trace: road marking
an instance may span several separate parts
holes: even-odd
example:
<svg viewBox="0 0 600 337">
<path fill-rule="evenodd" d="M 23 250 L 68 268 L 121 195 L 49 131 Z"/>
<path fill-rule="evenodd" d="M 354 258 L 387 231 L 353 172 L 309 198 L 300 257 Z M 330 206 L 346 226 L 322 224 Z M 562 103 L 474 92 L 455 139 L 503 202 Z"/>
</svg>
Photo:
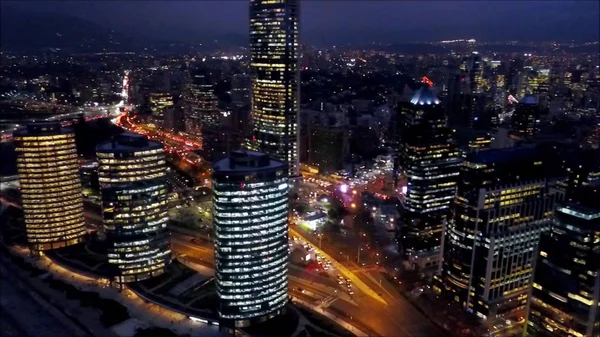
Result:
<svg viewBox="0 0 600 337">
<path fill-rule="evenodd" d="M 299 237 L 303 241 L 310 244 L 314 249 L 317 252 L 322 255 L 327 259 L 331 261 L 335 268 L 342 274 L 346 277 L 352 280 L 356 287 L 366 294 L 387 306 L 387 302 L 380 296 L 363 282 L 363 281 L 342 265 L 337 261 L 314 245 L 308 240 L 304 238 L 301 234 L 294 230 L 295 229 L 290 228 L 289 230 L 290 234 Z"/>
</svg>

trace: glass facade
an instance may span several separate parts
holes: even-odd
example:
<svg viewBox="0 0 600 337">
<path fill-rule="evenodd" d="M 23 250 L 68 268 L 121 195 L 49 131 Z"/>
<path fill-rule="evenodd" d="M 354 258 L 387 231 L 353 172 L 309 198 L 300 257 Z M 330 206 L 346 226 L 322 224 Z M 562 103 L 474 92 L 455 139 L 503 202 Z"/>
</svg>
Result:
<svg viewBox="0 0 600 337">
<path fill-rule="evenodd" d="M 190 75 L 188 86 L 185 96 L 186 112 L 185 117 L 186 131 L 193 134 L 200 134 L 202 129 L 206 127 L 212 127 L 219 124 L 219 114 L 218 99 L 213 90 L 213 87 L 205 74 L 200 71 L 193 71 Z"/>
<path fill-rule="evenodd" d="M 298 128 L 299 100 L 299 69 L 298 63 L 299 57 L 298 34 L 298 0 L 250 0 L 250 40 L 252 93 L 251 98 L 251 110 L 253 125 L 253 130 L 247 144 L 249 149 L 266 153 L 275 158 L 288 164 L 289 176 L 296 177 L 299 173 L 298 142 L 299 132 Z"/>
<path fill-rule="evenodd" d="M 563 194 L 554 184 L 545 179 L 535 178 L 540 171 L 535 157 L 528 157 L 523 161 L 511 160 L 520 156 L 515 152 L 508 152 L 504 155 L 510 160 L 501 162 L 502 153 L 492 151 L 468 156 L 463 164 L 462 176 L 454 205 L 454 215 L 450 218 L 444 231 L 443 252 L 443 261 L 439 275 L 435 275 L 435 289 L 458 303 L 466 310 L 482 318 L 523 316 L 533 275 L 533 268 L 540 235 L 549 229 L 552 213 L 557 201 L 562 200 Z"/>
<path fill-rule="evenodd" d="M 74 133 L 68 129 L 62 129 L 59 123 L 34 123 L 21 130 L 16 131 L 14 135 L 17 157 L 17 166 L 21 188 L 22 202 L 25 221 L 27 241 L 35 250 L 48 250 L 71 245 L 82 241 L 85 234 L 85 226 L 82 193 L 77 153 Z"/>
<path fill-rule="evenodd" d="M 513 114 L 512 121 L 512 126 L 519 135 L 526 137 L 536 135 L 539 131 L 540 117 L 540 107 L 537 102 L 537 99 L 531 96 L 527 96 L 518 103 Z"/>
<path fill-rule="evenodd" d="M 556 209 L 550 231 L 544 234 L 541 238 L 535 271 L 528 317 L 527 331 L 529 335 L 543 337 L 591 337 L 600 335 L 600 208 L 586 208 L 576 204 L 570 204 Z"/>
<path fill-rule="evenodd" d="M 104 229 L 108 246 L 109 263 L 113 265 L 115 279 L 121 283 L 138 281 L 162 274 L 166 265 L 171 262 L 171 254 L 169 240 L 167 208 L 166 162 L 163 146 L 157 142 L 149 141 L 145 136 L 130 134 L 121 134 L 111 141 L 101 144 L 97 147 L 98 169 L 98 176 L 102 197 Z"/>
<path fill-rule="evenodd" d="M 152 115 L 153 119 L 160 121 L 162 121 L 164 117 L 166 110 L 172 109 L 174 104 L 172 95 L 167 93 L 151 93 L 149 97 L 149 101 Z"/>
<path fill-rule="evenodd" d="M 255 152 L 232 152 L 229 157 L 216 162 L 213 170 L 215 251 L 217 292 L 220 300 L 219 315 L 227 326 L 247 326 L 254 322 L 263 321 L 280 313 L 287 302 L 288 273 L 288 180 L 287 167 L 284 163 L 270 159 L 267 155 Z"/>
<path fill-rule="evenodd" d="M 398 121 L 400 134 L 398 160 L 400 170 L 407 180 L 407 188 L 402 200 L 404 210 L 400 242 L 403 252 L 410 259 L 416 259 L 420 256 L 434 254 L 439 250 L 443 225 L 456 192 L 456 187 L 461 164 L 460 152 L 453 139 L 451 131 L 446 125 L 444 110 L 440 102 L 428 88 L 424 87 L 416 91 L 411 101 L 400 103 Z"/>
</svg>

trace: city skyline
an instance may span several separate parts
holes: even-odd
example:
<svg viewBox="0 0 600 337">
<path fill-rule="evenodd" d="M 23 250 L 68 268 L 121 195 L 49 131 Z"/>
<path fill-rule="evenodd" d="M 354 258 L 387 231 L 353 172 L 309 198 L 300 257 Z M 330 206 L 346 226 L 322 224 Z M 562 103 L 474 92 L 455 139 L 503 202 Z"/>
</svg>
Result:
<svg viewBox="0 0 600 337">
<path fill-rule="evenodd" d="M 0 304 L 0 336 L 243 337 L 589 337 L 600 336 L 600 57 L 598 50 L 598 2 L 468 1 L 367 1 L 283 0 L 132 2 L 87 1 L 44 2 L 2 1 L 0 119 L 0 289 L 4 290 Z"/>
<path fill-rule="evenodd" d="M 300 20 L 302 43 L 318 44 L 373 43 L 391 43 L 424 40 L 438 40 L 458 38 L 472 38 L 491 41 L 526 40 L 555 40 L 559 41 L 576 40 L 580 41 L 597 40 L 599 36 L 599 4 L 593 1 L 554 1 L 550 2 L 532 1 L 507 2 L 437 1 L 418 2 L 406 1 L 333 1 L 329 2 L 311 1 L 302 1 L 302 13 Z M 247 41 L 247 32 L 245 28 L 249 16 L 246 1 L 157 2 L 9 1 L 4 6 L 32 12 L 59 13 L 90 21 L 128 36 L 192 43 L 214 39 L 225 40 L 234 40 L 240 43 Z M 537 20 L 530 20 L 534 14 Z"/>
</svg>

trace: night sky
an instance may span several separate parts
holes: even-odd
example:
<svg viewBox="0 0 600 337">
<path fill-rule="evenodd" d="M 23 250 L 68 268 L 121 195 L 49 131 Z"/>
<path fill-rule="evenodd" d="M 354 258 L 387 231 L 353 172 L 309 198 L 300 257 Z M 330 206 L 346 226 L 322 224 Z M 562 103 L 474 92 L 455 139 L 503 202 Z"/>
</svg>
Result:
<svg viewBox="0 0 600 337">
<path fill-rule="evenodd" d="M 487 40 L 598 40 L 600 33 L 600 8 L 598 0 L 552 1 L 485 1 L 481 0 L 463 1 L 363 1 L 303 0 L 301 4 L 301 29 L 303 42 L 318 44 L 415 41 L 460 38 L 472 38 Z M 247 35 L 248 17 L 248 2 L 240 0 L 196 1 L 81 1 L 48 1 L 6 0 L 3 4 L 26 10 L 57 12 L 81 17 L 135 37 L 152 37 L 164 39 L 175 39 L 188 42 L 235 36 L 243 38 Z"/>
</svg>

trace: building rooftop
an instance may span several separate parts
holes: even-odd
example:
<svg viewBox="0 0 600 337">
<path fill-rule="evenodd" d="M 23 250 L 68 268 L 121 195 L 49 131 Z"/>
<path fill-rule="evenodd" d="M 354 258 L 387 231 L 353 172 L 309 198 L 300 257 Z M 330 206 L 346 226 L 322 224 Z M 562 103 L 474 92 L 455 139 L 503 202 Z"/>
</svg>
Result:
<svg viewBox="0 0 600 337">
<path fill-rule="evenodd" d="M 35 122 L 27 124 L 25 127 L 19 129 L 14 132 L 14 136 L 26 137 L 27 136 L 55 135 L 63 133 L 73 133 L 73 130 L 68 128 L 62 128 L 60 122 Z"/>
<path fill-rule="evenodd" d="M 104 142 L 100 144 L 96 148 L 98 152 L 131 152 L 145 150 L 156 149 L 160 149 L 164 147 L 161 143 L 149 140 L 146 136 L 137 134 L 129 133 L 123 133 L 114 137 L 112 140 Z"/>
<path fill-rule="evenodd" d="M 238 151 L 233 151 L 226 157 L 214 163 L 213 167 L 213 171 L 228 172 L 244 172 L 251 171 L 270 170 L 280 168 L 284 169 L 287 165 L 280 161 L 272 159 L 266 154 L 260 152 L 244 150 L 236 150 Z"/>
<path fill-rule="evenodd" d="M 433 92 L 428 86 L 423 86 L 416 91 L 415 91 L 410 102 L 411 103 L 417 105 L 428 105 L 439 104 L 440 101 Z"/>
<path fill-rule="evenodd" d="M 593 220 L 600 219 L 600 209 L 589 208 L 579 204 L 571 203 L 556 209 L 557 212 L 560 212 L 574 216 L 584 220 Z"/>
<path fill-rule="evenodd" d="M 526 158 L 533 158 L 540 154 L 537 148 L 511 148 L 507 149 L 490 150 L 469 154 L 465 160 L 469 162 L 484 164 L 499 163 L 506 163 L 512 161 L 517 161 Z"/>
<path fill-rule="evenodd" d="M 519 102 L 519 103 L 524 104 L 534 104 L 532 105 L 538 104 L 538 101 L 536 97 L 532 95 L 525 95 Z"/>
</svg>

